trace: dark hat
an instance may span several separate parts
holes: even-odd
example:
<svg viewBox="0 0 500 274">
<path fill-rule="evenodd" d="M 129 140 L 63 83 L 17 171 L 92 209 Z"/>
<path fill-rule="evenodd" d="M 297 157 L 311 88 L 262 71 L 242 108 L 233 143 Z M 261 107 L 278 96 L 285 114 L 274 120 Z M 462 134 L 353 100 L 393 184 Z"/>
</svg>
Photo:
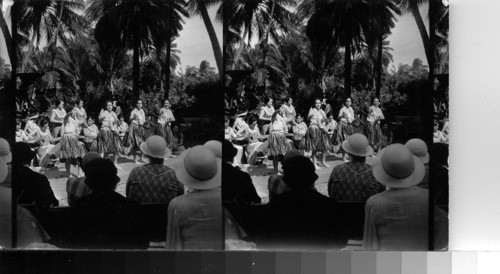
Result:
<svg viewBox="0 0 500 274">
<path fill-rule="evenodd" d="M 291 187 L 308 187 L 313 185 L 318 178 L 318 176 L 315 172 L 315 168 L 312 162 L 307 157 L 303 156 L 295 156 L 284 162 L 283 167 L 284 177 L 283 179 L 286 184 Z"/>
<path fill-rule="evenodd" d="M 237 150 L 229 140 L 224 139 L 222 143 L 222 155 L 223 159 L 227 159 L 234 158 L 237 154 Z"/>
<path fill-rule="evenodd" d="M 120 179 L 117 175 L 117 170 L 115 166 L 112 161 L 108 159 L 99 158 L 91 161 L 86 164 L 85 171 L 85 183 L 93 190 L 111 190 L 115 188 Z"/>
<path fill-rule="evenodd" d="M 13 145 L 12 151 L 13 157 L 12 161 L 14 165 L 15 164 L 23 164 L 28 163 L 35 157 L 36 153 L 31 149 L 27 143 L 23 142 L 18 142 Z"/>
</svg>

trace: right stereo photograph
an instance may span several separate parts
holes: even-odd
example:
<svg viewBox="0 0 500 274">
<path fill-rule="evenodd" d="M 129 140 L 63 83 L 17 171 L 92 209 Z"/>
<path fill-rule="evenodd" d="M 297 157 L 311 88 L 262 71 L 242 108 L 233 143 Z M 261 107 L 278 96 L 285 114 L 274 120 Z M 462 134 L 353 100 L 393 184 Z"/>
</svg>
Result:
<svg viewBox="0 0 500 274">
<path fill-rule="evenodd" d="M 449 137 L 448 96 L 449 63 L 448 52 L 449 9 L 447 1 L 385 0 L 295 0 L 224 1 L 224 58 L 225 124 L 222 159 L 222 194 L 225 228 L 225 250 L 448 250 L 448 148 Z"/>
</svg>

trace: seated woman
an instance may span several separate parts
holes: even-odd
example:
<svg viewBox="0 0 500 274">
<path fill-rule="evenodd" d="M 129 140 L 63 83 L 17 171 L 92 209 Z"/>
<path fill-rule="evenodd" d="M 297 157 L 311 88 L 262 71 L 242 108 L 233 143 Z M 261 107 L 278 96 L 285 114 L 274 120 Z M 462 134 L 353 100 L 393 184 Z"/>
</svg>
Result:
<svg viewBox="0 0 500 274">
<path fill-rule="evenodd" d="M 83 131 L 85 138 L 85 144 L 88 151 L 96 151 L 97 149 L 97 143 L 96 141 L 99 131 L 98 127 L 95 125 L 94 120 L 92 117 L 88 117 L 87 122 L 87 127 L 83 127 Z"/>
<path fill-rule="evenodd" d="M 40 122 L 40 126 L 38 134 L 38 141 L 40 146 L 37 152 L 37 159 L 40 167 L 44 168 L 47 167 L 55 153 L 54 149 L 55 149 L 56 145 L 53 145 L 55 141 L 49 129 L 49 121 L 43 118 Z"/>
<path fill-rule="evenodd" d="M 238 136 L 234 130 L 230 127 L 230 119 L 226 115 L 225 120 L 225 139 L 230 141 L 233 142 Z M 242 158 L 243 152 L 243 147 L 239 145 L 234 145 L 236 149 L 237 147 L 238 153 L 234 159 L 233 165 L 236 166 L 240 166 Z"/>
<path fill-rule="evenodd" d="M 16 124 L 15 141 L 18 142 L 28 142 L 29 140 L 28 136 L 22 128 L 22 123 L 20 119 L 16 119 Z"/>
<path fill-rule="evenodd" d="M 248 145 L 246 149 L 246 155 L 247 159 L 252 159 L 250 158 L 254 159 L 257 158 L 253 156 L 259 146 L 263 144 L 264 143 L 259 140 L 259 137 L 261 137 L 260 131 L 257 125 L 258 121 L 255 117 L 251 116 L 248 120 L 248 127 L 246 130 L 246 134 L 245 134 L 248 139 Z M 249 164 L 256 164 L 254 163 L 250 163 L 250 160 L 249 160 Z"/>
<path fill-rule="evenodd" d="M 296 148 L 300 148 L 300 145 L 306 134 L 308 126 L 304 123 L 302 114 L 301 116 L 299 113 L 296 117 L 296 121 L 295 125 L 292 126 L 292 131 L 294 135 L 294 143 Z"/>
<path fill-rule="evenodd" d="M 178 124 L 173 124 L 172 130 L 172 134 L 171 147 L 172 155 L 176 156 L 181 154 L 185 149 L 183 145 L 183 135 Z"/>
<path fill-rule="evenodd" d="M 27 118 L 26 124 L 24 130 L 30 140 L 36 140 L 37 138 L 37 134 L 39 131 L 40 127 L 36 124 L 35 119 L 38 118 L 38 115 L 34 115 L 34 116 Z"/>
</svg>

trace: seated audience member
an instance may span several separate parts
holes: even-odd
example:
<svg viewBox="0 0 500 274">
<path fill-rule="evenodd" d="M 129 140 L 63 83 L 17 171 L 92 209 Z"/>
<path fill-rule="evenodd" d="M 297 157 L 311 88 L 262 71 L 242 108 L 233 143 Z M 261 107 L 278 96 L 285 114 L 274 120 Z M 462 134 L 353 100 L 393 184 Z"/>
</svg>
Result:
<svg viewBox="0 0 500 274">
<path fill-rule="evenodd" d="M 31 149 L 27 143 L 22 142 L 14 143 L 13 150 L 12 172 L 15 179 L 16 185 L 14 189 L 16 196 L 19 196 L 18 203 L 21 204 L 30 204 L 34 203 L 38 209 L 46 209 L 52 206 L 58 206 L 59 203 L 54 194 L 47 177 L 39 173 L 32 170 L 29 166 L 36 153 Z"/>
<path fill-rule="evenodd" d="M 228 140 L 232 142 L 238 137 L 234 130 L 230 127 L 230 122 L 229 117 L 225 117 L 225 140 Z M 237 150 L 237 154 L 233 161 L 233 165 L 236 166 L 240 166 L 242 158 L 243 152 L 243 147 L 238 145 L 234 145 L 234 146 Z"/>
<path fill-rule="evenodd" d="M 77 200 L 91 193 L 90 189 L 85 182 L 85 177 L 81 177 L 77 178 L 75 177 L 71 177 L 67 180 L 66 187 L 67 194 L 68 200 L 68 206 L 74 206 Z M 102 158 L 97 152 L 88 152 L 83 158 L 81 167 L 85 174 L 86 166 L 91 160 Z"/>
<path fill-rule="evenodd" d="M 391 144 L 392 144 L 393 138 L 393 134 L 389 127 L 389 123 L 387 122 L 383 122 L 382 125 L 382 130 L 381 143 L 378 149 L 377 154 L 380 149 L 384 148 Z"/>
<path fill-rule="evenodd" d="M 205 146 L 195 146 L 184 152 L 179 158 L 179 164 L 176 170 L 176 175 L 180 182 L 185 185 L 188 189 L 187 193 L 173 199 L 168 206 L 168 219 L 166 248 L 172 250 L 222 250 L 224 246 L 221 188 L 221 171 L 218 167 L 218 161 L 215 155 L 211 149 Z"/>
<path fill-rule="evenodd" d="M 405 145 L 413 154 L 414 155 L 420 159 L 424 165 L 425 169 L 425 174 L 423 180 L 416 186 L 423 188 L 429 189 L 429 155 L 426 143 L 423 140 L 416 138 L 409 140 Z"/>
<path fill-rule="evenodd" d="M 447 139 L 443 132 L 439 130 L 439 122 L 435 120 L 434 122 L 433 135 L 433 143 L 447 143 Z"/>
<path fill-rule="evenodd" d="M 40 122 L 40 127 L 38 133 L 38 140 L 40 145 L 37 151 L 37 158 L 39 166 L 44 168 L 48 166 L 52 159 L 56 157 L 54 154 L 55 153 L 56 145 L 54 145 L 54 139 L 49 129 L 49 125 L 48 120 L 42 119 Z"/>
<path fill-rule="evenodd" d="M 339 249 L 345 247 L 346 239 L 340 231 L 342 223 L 338 221 L 336 203 L 319 193 L 314 187 L 314 182 L 318 179 L 313 163 L 305 156 L 295 156 L 286 161 L 283 166 L 284 174 L 283 180 L 289 186 L 290 190 L 272 199 L 263 210 L 257 231 L 256 241 L 258 249 L 267 248 L 304 248 Z"/>
<path fill-rule="evenodd" d="M 143 154 L 148 156 L 149 163 L 134 168 L 129 175 L 126 187 L 126 196 L 130 199 L 141 203 L 162 204 L 168 204 L 174 198 L 180 195 L 184 194 L 184 186 L 178 181 L 174 170 L 164 165 L 164 159 L 171 156 L 171 152 L 168 148 L 164 138 L 154 134 L 139 146 Z"/>
<path fill-rule="evenodd" d="M 340 202 L 365 202 L 371 196 L 385 190 L 385 187 L 376 181 L 373 175 L 371 166 L 366 163 L 366 157 L 373 155 L 373 150 L 369 144 L 368 139 L 363 135 L 358 133 L 350 136 L 342 144 L 343 150 L 351 157 L 352 161 L 334 167 L 330 176 L 328 183 L 328 189 L 329 197 Z"/>
<path fill-rule="evenodd" d="M 268 182 L 269 200 L 271 200 L 275 197 L 289 190 L 289 188 L 285 182 L 283 180 L 283 175 L 275 174 L 274 174 L 269 177 Z M 284 159 L 284 163 L 289 159 L 296 156 L 303 156 L 303 153 L 299 151 L 295 150 L 290 150 L 285 154 Z"/>
<path fill-rule="evenodd" d="M 249 126 L 245 121 L 244 118 L 247 114 L 247 111 L 236 116 L 232 128 L 238 137 L 242 137 L 246 136 L 246 131 L 248 130 Z"/>
<path fill-rule="evenodd" d="M 363 243 L 363 248 L 367 250 L 428 250 L 428 221 L 429 191 L 415 186 L 424 179 L 425 169 L 422 161 L 412 154 L 408 148 L 401 144 L 393 144 L 384 149 L 373 160 L 373 174 L 377 181 L 387 186 L 387 190 L 369 198 L 365 207 L 365 219 Z M 440 249 L 447 244 L 444 238 L 447 233 L 446 216 L 438 209 L 435 215 L 435 248 Z"/>
<path fill-rule="evenodd" d="M 35 243 L 41 243 L 51 239 L 45 231 L 40 225 L 34 216 L 27 210 L 17 205 L 17 248 L 23 248 Z M 8 248 L 12 248 L 12 189 L 0 185 L 0 249 Z M 8 142 L 4 139 L 0 137 L 0 182 L 3 182 L 8 176 L 8 163 L 11 163 L 12 156 Z"/>
<path fill-rule="evenodd" d="M 85 182 L 91 190 L 92 193 L 77 200 L 74 206 L 69 211 L 70 216 L 69 225 L 63 241 L 65 247 L 72 248 L 80 248 L 95 249 L 99 248 L 114 249 L 147 249 L 149 242 L 145 229 L 141 206 L 136 202 L 126 198 L 116 192 L 115 189 L 120 179 L 117 175 L 117 169 L 111 160 L 99 158 L 101 159 L 95 159 L 86 164 L 85 176 Z"/>
<path fill-rule="evenodd" d="M 255 163 L 250 163 L 250 159 L 256 157 L 253 157 L 253 153 L 255 153 L 258 147 L 262 145 L 262 143 L 259 139 L 259 137 L 261 137 L 260 131 L 257 125 L 257 120 L 255 117 L 251 116 L 248 119 L 248 126 L 245 133 L 247 138 L 248 138 L 248 144 L 246 150 L 246 157 L 249 164 L 253 164 Z"/>
<path fill-rule="evenodd" d="M 87 120 L 87 127 L 84 127 L 83 130 L 85 138 L 85 145 L 88 151 L 95 151 L 97 150 L 97 146 L 96 141 L 99 131 L 98 127 L 94 124 L 94 119 L 90 116 Z"/>
<path fill-rule="evenodd" d="M 29 140 L 28 136 L 22 128 L 22 123 L 20 119 L 16 119 L 16 124 L 15 141 L 18 142 L 28 142 Z"/>
<path fill-rule="evenodd" d="M 183 145 L 183 135 L 180 129 L 180 128 L 179 124 L 173 124 L 172 127 L 172 141 L 171 148 L 172 154 L 176 156 L 179 155 L 184 152 L 185 148 Z"/>
<path fill-rule="evenodd" d="M 38 115 L 33 115 L 35 116 L 28 117 L 26 123 L 24 130 L 24 131 L 28 137 L 29 140 L 35 140 L 37 139 L 37 135 L 40 129 L 38 125 L 37 125 L 35 121 L 38 117 Z"/>
<path fill-rule="evenodd" d="M 292 131 L 294 135 L 294 144 L 296 148 L 300 148 L 301 147 L 301 143 L 305 136 L 308 128 L 306 124 L 305 124 L 303 120 L 303 116 L 299 113 L 296 117 L 296 121 L 292 127 Z"/>
<path fill-rule="evenodd" d="M 123 142 L 126 132 L 127 134 L 128 128 L 128 124 L 124 121 L 124 117 L 120 115 L 119 117 L 118 115 L 119 122 L 118 120 L 117 127 L 121 141 Z"/>
</svg>

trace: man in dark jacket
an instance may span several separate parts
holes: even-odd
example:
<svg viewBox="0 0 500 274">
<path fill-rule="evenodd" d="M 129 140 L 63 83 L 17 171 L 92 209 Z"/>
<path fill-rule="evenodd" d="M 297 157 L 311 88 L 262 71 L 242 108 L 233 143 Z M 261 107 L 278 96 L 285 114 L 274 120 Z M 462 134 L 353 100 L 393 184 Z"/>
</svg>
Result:
<svg viewBox="0 0 500 274">
<path fill-rule="evenodd" d="M 31 149 L 27 143 L 19 142 L 13 145 L 12 172 L 15 183 L 13 184 L 14 192 L 18 198 L 18 204 L 35 204 L 36 207 L 41 210 L 45 209 L 51 206 L 58 206 L 58 201 L 55 196 L 48 180 L 46 176 L 34 171 L 29 167 L 30 163 L 35 156 L 35 152 Z"/>
<path fill-rule="evenodd" d="M 254 230 L 255 222 L 251 212 L 249 210 L 252 204 L 260 203 L 261 199 L 258 195 L 249 174 L 238 169 L 232 166 L 233 160 L 237 153 L 237 150 L 230 141 L 224 139 L 222 147 L 222 200 L 224 205 L 230 212 L 239 224 L 246 232 L 247 234 L 252 235 Z"/>
<path fill-rule="evenodd" d="M 262 211 L 256 238 L 257 248 L 286 248 L 339 249 L 345 247 L 347 241 L 341 228 L 343 224 L 338 218 L 336 202 L 321 194 L 314 188 L 314 183 L 317 179 L 314 166 L 309 159 L 303 156 L 296 156 L 287 160 L 283 165 L 285 183 L 289 186 L 290 190 L 272 199 Z"/>
<path fill-rule="evenodd" d="M 146 249 L 149 244 L 148 237 L 144 227 L 145 223 L 141 206 L 140 204 L 124 197 L 114 191 L 117 184 L 120 180 L 117 174 L 117 169 L 109 159 L 96 159 L 89 162 L 86 166 L 86 177 L 85 182 L 92 191 L 92 193 L 77 200 L 75 206 L 70 209 L 69 224 L 62 243 L 63 247 L 76 248 L 84 248 L 93 249 L 97 248 L 116 249 Z"/>
</svg>

